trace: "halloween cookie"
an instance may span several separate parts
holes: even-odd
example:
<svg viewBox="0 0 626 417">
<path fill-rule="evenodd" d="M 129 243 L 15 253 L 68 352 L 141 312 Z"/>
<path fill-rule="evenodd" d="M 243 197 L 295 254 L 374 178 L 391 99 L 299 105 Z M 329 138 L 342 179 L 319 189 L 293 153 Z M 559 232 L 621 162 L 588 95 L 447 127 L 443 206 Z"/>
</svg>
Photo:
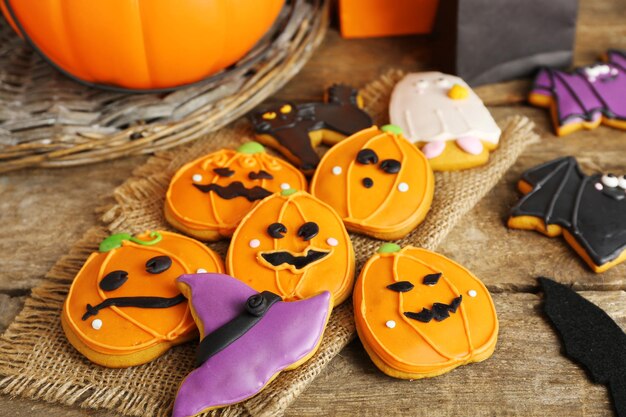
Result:
<svg viewBox="0 0 626 417">
<path fill-rule="evenodd" d="M 94 363 L 115 368 L 137 365 L 153 360 L 175 345 L 196 337 L 196 328 L 184 297 L 177 288 L 175 279 L 182 274 L 211 271 L 222 272 L 224 268 L 220 257 L 198 241 L 173 233 L 162 231 L 153 231 L 134 236 L 127 234 L 114 234 L 101 243 L 98 252 L 91 254 L 73 281 L 63 307 L 61 319 L 63 328 L 70 343 L 81 353 Z"/>
<path fill-rule="evenodd" d="M 183 381 L 178 391 L 172 413 L 173 417 L 190 417 L 211 409 L 243 401 L 259 392 L 282 371 L 294 369 L 306 361 L 316 352 L 332 309 L 332 295 L 328 292 L 323 292 L 300 301 L 285 302 L 277 295 L 267 290 L 259 293 L 236 279 L 223 274 L 198 274 L 194 275 L 184 275 L 178 279 L 180 290 L 189 299 L 193 316 L 200 331 L 201 339 L 196 358 L 196 368 Z"/>
<path fill-rule="evenodd" d="M 434 192 L 434 177 L 431 167 L 422 153 L 412 144 L 403 137 L 401 131 L 397 126 L 387 125 L 379 129 L 375 126 L 358 132 L 334 146 L 324 155 L 311 181 L 311 194 L 330 205 L 339 213 L 348 229 L 382 239 L 391 240 L 403 237 L 422 222 L 430 208 Z"/>
<path fill-rule="evenodd" d="M 251 119 L 259 141 L 280 151 L 303 171 L 311 174 L 319 162 L 319 157 L 314 148 L 323 142 L 328 145 L 333 145 L 348 136 L 373 124 L 370 116 L 363 109 L 363 104 L 357 90 L 344 85 L 334 85 L 327 90 L 325 103 L 317 102 L 298 104 L 284 102 L 254 112 Z"/>
<path fill-rule="evenodd" d="M 550 109 L 553 125 L 557 135 L 562 136 L 581 129 L 592 129 L 602 124 L 626 130 L 626 53 L 615 50 L 608 50 L 605 62 L 578 68 L 571 72 L 567 72 L 549 68 L 544 68 L 540 70 L 535 79 L 529 98 L 530 103 L 540 107 L 546 107 Z"/>
<path fill-rule="evenodd" d="M 626 260 L 626 175 L 617 176 L 612 174 L 586 176 L 581 170 L 575 158 L 571 157 L 564 157 L 540 165 L 525 172 L 518 184 L 518 188 L 525 196 L 512 208 L 508 223 L 509 228 L 535 230 L 551 237 L 558 236 L 562 234 L 567 242 L 595 272 L 600 273 Z"/>
<path fill-rule="evenodd" d="M 226 265 L 228 273 L 259 291 L 268 290 L 277 294 L 287 301 L 305 298 L 326 290 L 332 293 L 336 305 L 340 304 L 350 295 L 354 279 L 355 267 L 354 253 L 351 241 L 340 217 L 330 206 L 307 193 L 302 191 L 286 190 L 279 194 L 275 194 L 263 200 L 243 219 L 233 235 L 227 254 Z"/>
<path fill-rule="evenodd" d="M 393 89 L 390 104 L 390 123 L 400 126 L 409 139 L 419 147 L 428 159 L 433 169 L 439 171 L 460 170 L 487 164 L 489 157 L 489 153 L 497 147 L 502 132 L 481 100 L 461 78 L 437 72 L 409 73 Z"/>
<path fill-rule="evenodd" d="M 212 241 L 231 236 L 242 217 L 260 200 L 282 189 L 306 189 L 307 185 L 304 176 L 291 164 L 267 154 L 262 145 L 255 142 L 247 142 L 236 150 L 224 149 L 190 162 L 179 169 L 172 179 L 166 195 L 165 210 L 165 218 L 171 225 L 187 234 L 199 239 Z"/>
<path fill-rule="evenodd" d="M 462 365 L 487 359 L 495 349 L 499 327 L 494 304 L 484 284 L 462 266 L 443 256 L 427 250 L 409 246 L 402 248 L 394 244 L 388 243 L 381 246 L 377 253 L 369 259 L 363 268 L 355 286 L 353 297 L 356 327 L 359 336 L 372 361 L 381 371 L 393 377 L 405 379 L 415 379 L 438 376 Z"/>
</svg>

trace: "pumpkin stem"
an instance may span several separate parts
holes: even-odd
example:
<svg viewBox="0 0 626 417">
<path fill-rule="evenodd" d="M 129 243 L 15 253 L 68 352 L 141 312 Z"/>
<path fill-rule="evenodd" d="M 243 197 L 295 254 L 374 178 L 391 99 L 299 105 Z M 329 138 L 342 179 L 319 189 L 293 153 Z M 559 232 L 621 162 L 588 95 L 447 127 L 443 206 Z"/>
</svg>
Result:
<svg viewBox="0 0 626 417">
<path fill-rule="evenodd" d="M 236 151 L 239 153 L 250 154 L 262 153 L 265 152 L 265 148 L 259 143 L 254 141 L 250 141 L 245 143 L 238 147 Z"/>
<path fill-rule="evenodd" d="M 288 188 L 281 191 L 281 195 L 284 196 L 289 196 L 296 193 L 297 191 L 297 190 L 292 188 Z"/>
<path fill-rule="evenodd" d="M 381 127 L 381 131 L 391 133 L 398 135 L 404 134 L 403 133 L 402 129 L 398 126 L 393 124 L 388 124 Z"/>
<path fill-rule="evenodd" d="M 153 245 L 157 243 L 162 240 L 161 234 L 155 231 L 150 233 L 150 237 L 154 239 L 147 241 L 141 240 L 134 237 L 128 233 L 122 233 L 114 234 L 108 237 L 101 242 L 99 246 L 99 252 L 107 252 L 114 249 L 121 248 L 123 241 L 130 241 L 142 245 Z"/>
<path fill-rule="evenodd" d="M 397 252 L 401 250 L 401 246 L 397 244 L 393 243 L 385 243 L 380 246 L 380 247 L 377 252 L 378 253 L 393 253 Z"/>
</svg>

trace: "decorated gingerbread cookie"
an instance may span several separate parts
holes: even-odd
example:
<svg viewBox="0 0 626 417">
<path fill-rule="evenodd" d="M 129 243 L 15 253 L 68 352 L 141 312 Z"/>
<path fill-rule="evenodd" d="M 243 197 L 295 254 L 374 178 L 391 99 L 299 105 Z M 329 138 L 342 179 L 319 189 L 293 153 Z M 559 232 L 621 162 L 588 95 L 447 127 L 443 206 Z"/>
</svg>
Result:
<svg viewBox="0 0 626 417">
<path fill-rule="evenodd" d="M 509 228 L 535 230 L 551 237 L 562 235 L 568 243 L 594 271 L 600 273 L 626 260 L 626 175 L 617 176 L 612 174 L 586 176 L 581 170 L 575 158 L 571 157 L 564 157 L 540 165 L 525 172 L 518 184 L 518 188 L 526 195 L 513 207 L 508 222 Z"/>
<path fill-rule="evenodd" d="M 341 303 L 350 295 L 354 279 L 355 262 L 352 244 L 341 218 L 330 206 L 307 193 L 302 191 L 287 190 L 263 200 L 243 219 L 233 235 L 228 251 L 226 263 L 228 273 L 259 291 L 268 290 L 277 294 L 287 301 L 305 298 L 326 290 L 332 293 L 336 305 Z"/>
<path fill-rule="evenodd" d="M 283 189 L 306 189 L 307 185 L 304 176 L 291 164 L 267 154 L 262 145 L 255 142 L 247 142 L 236 150 L 224 149 L 198 159 L 183 166 L 173 177 L 166 195 L 165 210 L 165 218 L 173 226 L 187 234 L 203 240 L 215 240 L 231 236 L 240 220 L 257 202 L 270 195 Z"/>
<path fill-rule="evenodd" d="M 324 155 L 311 181 L 311 194 L 332 206 L 342 218 L 348 229 L 382 239 L 391 240 L 401 238 L 414 229 L 425 217 L 430 208 L 434 192 L 434 177 L 431 167 L 422 153 L 412 144 L 403 137 L 400 129 L 392 124 L 379 129 L 375 126 L 356 133 L 333 147 Z"/>
<path fill-rule="evenodd" d="M 240 402 L 258 393 L 282 371 L 294 369 L 309 359 L 318 348 L 332 309 L 332 295 L 328 292 L 323 292 L 300 301 L 285 302 L 277 295 L 268 291 L 258 292 L 230 276 L 219 274 L 182 275 L 178 280 L 181 291 L 189 299 L 193 316 L 200 331 L 201 339 L 196 358 L 196 368 L 183 381 L 178 391 L 172 413 L 173 417 L 189 417 L 216 408 Z"/>
<path fill-rule="evenodd" d="M 363 104 L 357 90 L 344 85 L 334 85 L 328 89 L 325 102 L 317 102 L 298 104 L 286 102 L 267 108 L 261 109 L 253 114 L 251 119 L 259 141 L 278 150 L 306 173 L 312 173 L 319 162 L 319 156 L 314 149 L 321 143 L 333 145 L 348 136 L 373 124 L 370 116 L 362 110 Z"/>
<path fill-rule="evenodd" d="M 461 78 L 437 72 L 409 73 L 393 89 L 390 104 L 390 123 L 400 126 L 410 140 L 418 145 L 436 171 L 460 170 L 483 165 L 488 162 L 490 152 L 498 146 L 501 131 L 486 107 L 478 96 Z"/>
<path fill-rule="evenodd" d="M 74 347 L 91 361 L 104 366 L 117 368 L 137 365 L 151 361 L 175 345 L 191 339 L 197 334 L 186 300 L 177 288 L 176 278 L 182 274 L 201 272 L 221 272 L 225 269 L 219 256 L 198 241 L 173 233 L 162 231 L 153 231 L 134 236 L 127 234 L 114 234 L 101 243 L 98 252 L 91 254 L 72 283 L 62 310 L 62 325 L 68 339 Z"/>
<path fill-rule="evenodd" d="M 529 98 L 529 102 L 537 106 L 550 108 L 553 124 L 557 135 L 562 136 L 581 129 L 592 129 L 602 124 L 626 130 L 626 53 L 612 49 L 606 53 L 606 62 L 578 68 L 571 72 L 567 72 L 549 68 L 541 69 L 535 79 Z"/>
<path fill-rule="evenodd" d="M 462 266 L 443 256 L 427 250 L 408 246 L 403 248 L 395 244 L 387 243 L 382 246 L 374 256 L 367 261 L 356 283 L 353 296 L 356 327 L 360 338 L 373 363 L 386 374 L 396 378 L 413 379 L 438 376 L 462 365 L 487 359 L 495 349 L 498 332 L 498 322 L 494 304 L 484 284 Z"/>
</svg>

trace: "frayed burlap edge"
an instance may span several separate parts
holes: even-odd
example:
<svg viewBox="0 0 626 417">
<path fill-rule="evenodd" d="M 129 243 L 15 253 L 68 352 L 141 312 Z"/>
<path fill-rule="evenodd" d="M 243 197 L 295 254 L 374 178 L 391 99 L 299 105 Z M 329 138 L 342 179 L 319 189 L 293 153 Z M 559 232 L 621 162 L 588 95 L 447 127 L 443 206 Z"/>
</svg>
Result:
<svg viewBox="0 0 626 417">
<path fill-rule="evenodd" d="M 23 310 L 0 339 L 0 376 L 0 390 L 4 393 L 89 408 L 101 408 L 136 416 L 150 415 L 163 416 L 168 415 L 179 382 L 191 368 L 194 346 L 187 344 L 173 349 L 152 363 L 124 370 L 112 370 L 90 364 L 69 346 L 60 328 L 59 313 L 71 281 L 88 255 L 108 233 L 124 231 L 135 233 L 154 228 L 170 229 L 164 222 L 162 211 L 164 194 L 172 174 L 185 162 L 225 146 L 232 147 L 252 138 L 246 121 L 241 121 L 230 128 L 222 130 L 177 150 L 159 153 L 135 171 L 132 177 L 114 191 L 112 204 L 104 211 L 103 220 L 109 226 L 92 228 L 51 270 L 42 284 L 34 289 Z M 514 116 L 504 122 L 500 148 L 492 154 L 488 165 L 468 171 L 436 174 L 436 192 L 431 210 L 424 223 L 397 243 L 435 249 L 458 222 L 500 179 L 528 144 L 538 140 L 528 119 Z M 280 415 L 355 335 L 351 304 L 349 300 L 334 310 L 319 350 L 313 358 L 296 370 L 283 373 L 259 394 L 244 402 L 207 413 L 212 416 L 259 415 Z M 361 90 L 368 109 L 378 124 L 386 123 L 387 106 L 393 85 L 404 75 L 399 71 L 391 71 Z M 358 269 L 382 242 L 359 235 L 352 235 Z M 221 254 L 225 254 L 227 241 L 210 245 Z"/>
</svg>

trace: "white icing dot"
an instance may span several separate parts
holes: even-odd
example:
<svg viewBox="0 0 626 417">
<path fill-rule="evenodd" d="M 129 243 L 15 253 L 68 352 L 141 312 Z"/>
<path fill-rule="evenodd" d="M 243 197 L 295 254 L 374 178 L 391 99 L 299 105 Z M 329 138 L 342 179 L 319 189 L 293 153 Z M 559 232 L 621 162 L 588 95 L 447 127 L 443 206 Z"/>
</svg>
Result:
<svg viewBox="0 0 626 417">
<path fill-rule="evenodd" d="M 194 182 L 198 182 L 202 181 L 203 178 L 202 175 L 198 174 L 194 174 L 192 177 L 192 179 Z"/>
<path fill-rule="evenodd" d="M 326 242 L 327 242 L 328 245 L 334 247 L 338 245 L 339 243 L 337 239 L 333 237 L 329 237 Z"/>
<path fill-rule="evenodd" d="M 601 191 L 603 190 L 603 186 L 602 184 L 598 182 L 599 183 L 595 183 L 594 188 L 595 186 L 596 190 Z"/>
<path fill-rule="evenodd" d="M 332 173 L 335 175 L 340 175 L 342 172 L 342 168 L 339 166 L 334 166 L 332 169 Z"/>
<path fill-rule="evenodd" d="M 96 330 L 100 330 L 103 324 L 101 319 L 94 319 L 91 324 L 93 329 Z"/>
<path fill-rule="evenodd" d="M 626 176 L 622 176 L 618 178 L 618 186 L 621 188 L 626 190 Z"/>
<path fill-rule="evenodd" d="M 258 239 L 252 239 L 251 241 L 250 239 L 249 246 L 252 248 L 256 248 L 260 246 L 260 240 Z"/>
<path fill-rule="evenodd" d="M 605 186 L 613 188 L 618 186 L 619 182 L 618 178 L 614 175 L 610 174 L 606 174 L 602 176 L 602 182 Z"/>
<path fill-rule="evenodd" d="M 398 183 L 398 190 L 401 192 L 405 192 L 409 190 L 409 185 L 407 183 L 403 182 L 402 181 L 399 185 Z"/>
<path fill-rule="evenodd" d="M 196 273 L 207 273 L 207 270 L 203 268 L 198 268 L 196 271 Z"/>
<path fill-rule="evenodd" d="M 390 320 L 385 323 L 387 327 L 391 329 L 395 328 L 396 324 L 396 322 L 392 320 Z"/>
<path fill-rule="evenodd" d="M 282 183 L 280 186 L 281 189 L 283 190 L 287 190 L 291 188 L 290 184 L 286 183 Z"/>
<path fill-rule="evenodd" d="M 475 297 L 477 296 L 477 292 L 473 289 L 468 291 L 468 295 L 471 297 Z"/>
</svg>

